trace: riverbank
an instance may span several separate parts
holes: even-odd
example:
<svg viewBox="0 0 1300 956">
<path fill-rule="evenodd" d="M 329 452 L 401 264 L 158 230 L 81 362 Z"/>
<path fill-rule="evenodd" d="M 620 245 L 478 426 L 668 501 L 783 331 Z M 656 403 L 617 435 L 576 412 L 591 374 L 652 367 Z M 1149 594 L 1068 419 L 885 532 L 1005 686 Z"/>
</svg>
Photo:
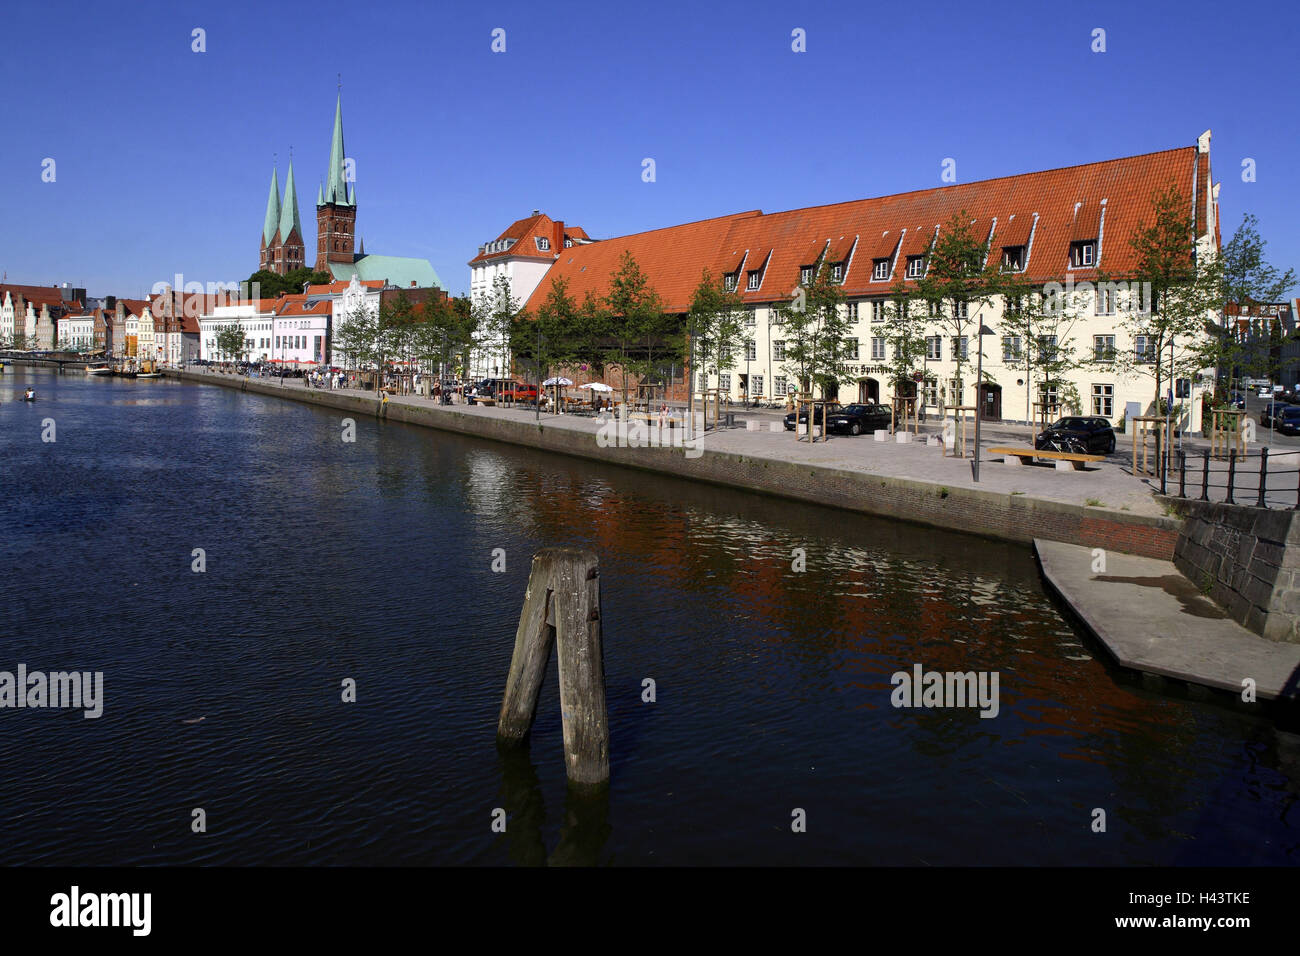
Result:
<svg viewBox="0 0 1300 956">
<path fill-rule="evenodd" d="M 1028 545 L 1040 538 L 1171 561 L 1181 522 L 1153 499 L 1148 486 L 1109 463 L 1085 472 L 1064 472 L 1042 467 L 1010 467 L 997 461 L 984 461 L 978 483 L 973 481 L 970 459 L 943 458 L 940 449 L 919 443 L 874 442 L 871 436 L 833 437 L 829 442 L 798 442 L 790 432 L 749 431 L 743 427 L 710 431 L 700 441 L 700 455 L 678 447 L 625 447 L 597 440 L 602 424 L 593 419 L 554 414 L 536 415 L 535 410 L 462 405 L 444 406 L 416 396 L 390 397 L 385 403 L 369 392 L 305 388 L 300 378 L 288 384 L 210 372 L 164 370 L 166 376 L 184 382 L 210 384 L 295 400 L 352 414 L 359 419 L 386 419 L 800 501 Z"/>
</svg>

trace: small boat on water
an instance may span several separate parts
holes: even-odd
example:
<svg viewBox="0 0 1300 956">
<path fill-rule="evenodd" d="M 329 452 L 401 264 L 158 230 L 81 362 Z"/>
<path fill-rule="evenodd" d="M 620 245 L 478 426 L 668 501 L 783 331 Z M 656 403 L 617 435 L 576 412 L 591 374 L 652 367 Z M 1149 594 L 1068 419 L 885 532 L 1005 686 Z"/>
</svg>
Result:
<svg viewBox="0 0 1300 956">
<path fill-rule="evenodd" d="M 161 373 L 157 372 L 140 372 L 133 376 L 139 379 L 157 379 L 163 377 Z"/>
<path fill-rule="evenodd" d="M 22 397 L 22 401 L 34 402 L 36 399 L 35 389 L 29 386 L 24 393 Z"/>
<path fill-rule="evenodd" d="M 110 376 L 114 372 L 110 365 L 97 365 L 95 366 L 88 366 L 85 370 L 87 375 L 96 376 Z"/>
</svg>

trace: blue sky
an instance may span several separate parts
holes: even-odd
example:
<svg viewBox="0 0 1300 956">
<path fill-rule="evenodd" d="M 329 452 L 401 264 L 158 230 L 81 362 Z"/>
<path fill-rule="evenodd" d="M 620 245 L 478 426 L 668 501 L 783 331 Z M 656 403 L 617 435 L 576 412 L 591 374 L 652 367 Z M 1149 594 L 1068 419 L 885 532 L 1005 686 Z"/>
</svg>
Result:
<svg viewBox="0 0 1300 956">
<path fill-rule="evenodd" d="M 314 257 L 316 185 L 325 173 L 338 72 L 343 74 L 344 137 L 357 169 L 358 227 L 368 252 L 428 257 L 454 295 L 468 289 L 467 259 L 511 222 L 539 209 L 602 238 L 753 208 L 772 211 L 938 186 L 942 161 L 953 157 L 960 182 L 1189 145 L 1209 127 L 1226 241 L 1245 211 L 1257 214 L 1274 264 L 1300 267 L 1296 46 L 1300 16 L 1294 3 L 862 4 L 748 3 L 526 4 L 147 2 L 9 4 L 3 19 L 10 54 L 0 58 L 0 180 L 6 184 L 0 266 L 12 283 L 69 282 L 97 294 L 136 296 L 179 273 L 196 282 L 239 281 L 254 270 L 274 153 L 283 177 L 292 145 L 310 262 Z M 1094 28 L 1106 30 L 1106 53 L 1090 51 Z M 793 29 L 806 30 L 806 53 L 791 52 Z M 491 52 L 493 29 L 506 30 L 506 52 Z M 206 53 L 191 51 L 195 27 L 206 30 Z M 655 159 L 656 182 L 642 182 L 642 159 Z M 1256 182 L 1241 181 L 1241 161 L 1255 160 Z M 42 182 L 42 162 L 56 160 L 56 181 Z"/>
</svg>

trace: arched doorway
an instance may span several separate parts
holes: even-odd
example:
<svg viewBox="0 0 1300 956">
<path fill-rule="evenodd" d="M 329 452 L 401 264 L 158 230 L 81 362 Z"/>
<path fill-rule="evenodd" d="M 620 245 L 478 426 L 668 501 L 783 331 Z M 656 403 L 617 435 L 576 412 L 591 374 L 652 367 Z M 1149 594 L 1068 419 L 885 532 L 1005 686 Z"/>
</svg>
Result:
<svg viewBox="0 0 1300 956">
<path fill-rule="evenodd" d="M 980 404 L 982 418 L 986 421 L 1002 421 L 1002 388 L 999 384 L 986 382 L 980 384 L 978 390 L 978 400 Z"/>
<path fill-rule="evenodd" d="M 868 404 L 878 404 L 880 400 L 880 383 L 872 377 L 858 379 L 858 386 L 859 390 L 858 399 L 859 403 Z"/>
</svg>

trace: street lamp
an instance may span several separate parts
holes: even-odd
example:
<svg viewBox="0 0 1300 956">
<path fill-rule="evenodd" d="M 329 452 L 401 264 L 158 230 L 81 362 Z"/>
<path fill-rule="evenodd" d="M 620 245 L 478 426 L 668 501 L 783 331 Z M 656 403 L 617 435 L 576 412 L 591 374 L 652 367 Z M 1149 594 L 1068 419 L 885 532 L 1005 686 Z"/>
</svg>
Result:
<svg viewBox="0 0 1300 956">
<path fill-rule="evenodd" d="M 972 463 L 973 473 L 973 479 L 977 484 L 979 480 L 981 425 L 985 400 L 981 392 L 982 378 L 982 357 L 983 349 L 982 340 L 985 335 L 995 334 L 993 330 L 984 325 L 978 313 L 976 320 L 980 325 L 977 337 L 977 380 L 976 384 L 977 400 L 975 422 L 975 455 Z"/>
</svg>

